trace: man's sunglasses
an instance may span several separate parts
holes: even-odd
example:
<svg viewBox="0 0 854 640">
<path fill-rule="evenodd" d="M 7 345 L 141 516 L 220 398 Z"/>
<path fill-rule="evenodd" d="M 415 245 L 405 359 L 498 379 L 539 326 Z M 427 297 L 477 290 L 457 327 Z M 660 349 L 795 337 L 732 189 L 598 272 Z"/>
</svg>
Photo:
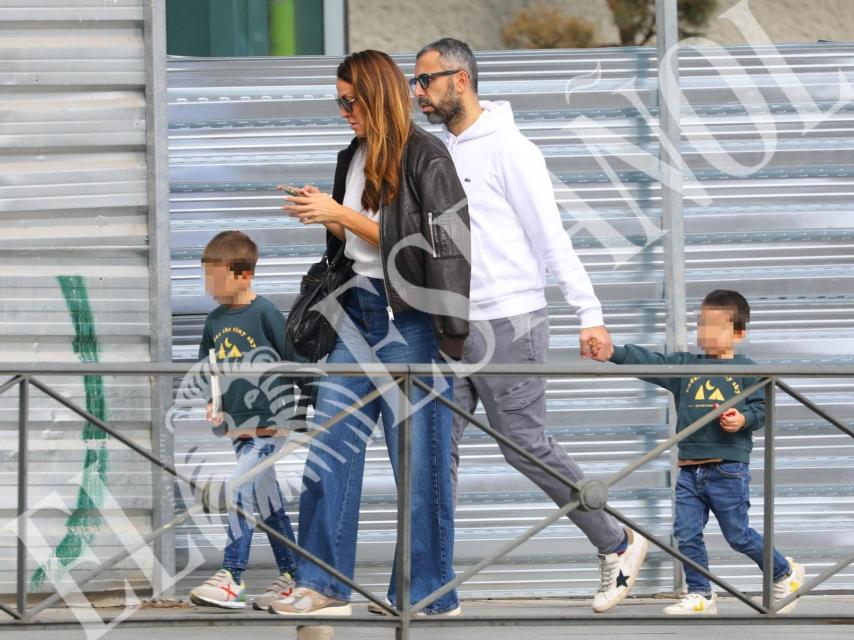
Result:
<svg viewBox="0 0 854 640">
<path fill-rule="evenodd" d="M 347 114 L 352 114 L 356 98 L 346 98 L 336 97 L 335 101 L 339 108 L 344 110 Z"/>
<path fill-rule="evenodd" d="M 449 70 L 431 73 L 424 73 L 409 79 L 409 84 L 411 89 L 414 90 L 416 86 L 416 83 L 420 85 L 422 89 L 426 90 L 429 86 L 433 78 L 453 75 L 464 70 L 460 69 L 455 70 Z"/>
</svg>

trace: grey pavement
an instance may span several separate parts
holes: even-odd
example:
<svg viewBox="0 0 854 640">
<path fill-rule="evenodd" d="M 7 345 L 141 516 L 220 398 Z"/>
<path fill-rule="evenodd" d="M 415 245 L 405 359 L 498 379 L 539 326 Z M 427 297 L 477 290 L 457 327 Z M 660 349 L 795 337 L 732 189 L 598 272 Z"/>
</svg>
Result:
<svg viewBox="0 0 854 640">
<path fill-rule="evenodd" d="M 854 640 L 854 595 L 820 595 L 804 597 L 792 616 L 771 621 L 754 613 L 745 605 L 731 598 L 720 598 L 718 616 L 684 619 L 661 618 L 661 609 L 673 600 L 634 597 L 605 615 L 593 615 L 588 601 L 573 599 L 512 600 L 480 600 L 464 601 L 464 617 L 445 621 L 441 627 L 438 620 L 415 621 L 411 635 L 412 640 L 439 638 L 443 640 L 516 640 L 542 640 L 604 638 L 684 638 L 692 640 L 725 640 L 817 637 L 822 640 Z M 99 621 L 84 628 L 74 624 L 75 612 L 69 609 L 50 609 L 38 618 L 41 624 L 24 628 L 13 624 L 0 625 L 1 639 L 52 640 L 167 640 L 179 633 L 181 640 L 197 640 L 219 637 L 233 638 L 236 633 L 252 639 L 261 636 L 291 639 L 297 636 L 294 623 L 281 617 L 251 610 L 234 612 L 184 605 L 167 608 L 147 608 L 131 611 L 115 607 L 79 609 L 76 615 L 99 616 Z M 386 619 L 368 615 L 364 605 L 354 605 L 354 617 L 366 620 L 371 626 L 338 625 L 335 629 L 335 640 L 392 640 L 395 632 Z M 495 619 L 508 616 L 523 617 L 523 625 L 506 626 Z M 108 630 L 104 625 L 123 613 L 132 614 L 119 625 Z M 834 617 L 834 624 L 818 623 L 816 616 Z M 466 620 L 479 623 L 475 626 L 467 625 Z M 560 621 L 544 620 L 560 616 Z"/>
</svg>

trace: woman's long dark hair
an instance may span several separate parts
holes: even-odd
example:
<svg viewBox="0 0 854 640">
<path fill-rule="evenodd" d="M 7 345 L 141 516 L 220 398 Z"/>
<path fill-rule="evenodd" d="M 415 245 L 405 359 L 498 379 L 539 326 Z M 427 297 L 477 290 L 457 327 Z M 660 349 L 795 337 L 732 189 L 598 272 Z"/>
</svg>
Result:
<svg viewBox="0 0 854 640">
<path fill-rule="evenodd" d="M 365 117 L 365 187 L 361 204 L 368 210 L 378 211 L 380 207 L 380 198 L 385 186 L 383 204 L 388 204 L 397 198 L 400 189 L 402 160 L 405 146 L 411 132 L 411 102 L 407 83 L 400 69 L 387 54 L 373 49 L 350 54 L 337 68 L 337 77 L 353 86 L 354 96 Z"/>
</svg>

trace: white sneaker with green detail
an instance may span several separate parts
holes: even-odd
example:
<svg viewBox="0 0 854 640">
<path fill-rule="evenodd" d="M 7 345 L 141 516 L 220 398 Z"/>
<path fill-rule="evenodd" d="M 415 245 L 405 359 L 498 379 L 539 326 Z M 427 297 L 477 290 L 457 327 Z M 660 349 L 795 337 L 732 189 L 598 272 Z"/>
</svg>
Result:
<svg viewBox="0 0 854 640">
<path fill-rule="evenodd" d="M 221 569 L 204 583 L 190 591 L 190 598 L 193 603 L 200 606 L 210 606 L 228 609 L 240 609 L 245 608 L 245 584 L 235 582 L 231 573 L 225 569 Z"/>
</svg>

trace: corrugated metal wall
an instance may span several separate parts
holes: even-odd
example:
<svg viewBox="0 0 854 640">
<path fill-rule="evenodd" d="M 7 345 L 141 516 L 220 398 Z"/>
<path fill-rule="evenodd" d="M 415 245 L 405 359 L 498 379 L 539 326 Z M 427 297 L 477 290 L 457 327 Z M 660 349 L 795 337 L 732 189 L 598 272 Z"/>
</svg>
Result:
<svg viewBox="0 0 854 640">
<path fill-rule="evenodd" d="M 710 289 L 729 286 L 743 292 L 754 306 L 747 353 L 762 362 L 853 362 L 854 351 L 854 103 L 847 103 L 829 115 L 809 110 L 811 101 L 824 113 L 840 99 L 840 81 L 854 84 L 854 44 L 782 46 L 779 59 L 769 49 L 684 50 L 681 60 L 684 92 L 694 112 L 685 111 L 683 153 L 696 179 L 686 181 L 685 215 L 687 292 L 690 312 Z M 351 138 L 332 101 L 335 59 L 171 59 L 169 66 L 170 147 L 175 358 L 193 359 L 204 315 L 213 306 L 203 293 L 199 267 L 200 248 L 219 230 L 237 227 L 251 234 L 263 248 L 256 288 L 287 310 L 300 277 L 321 252 L 322 231 L 297 224 L 281 214 L 275 184 L 309 182 L 330 190 L 336 152 Z M 663 349 L 665 313 L 661 247 L 649 241 L 639 215 L 659 226 L 659 184 L 640 169 L 657 166 L 656 51 L 649 49 L 485 53 L 479 56 L 482 98 L 511 100 L 521 130 L 541 147 L 558 181 L 554 192 L 564 211 L 565 223 L 604 303 L 607 322 L 617 343 L 632 342 Z M 784 397 L 780 398 L 777 511 L 778 545 L 817 573 L 847 552 L 854 541 L 854 443 Z M 549 382 L 550 431 L 594 478 L 604 478 L 667 436 L 668 400 L 664 393 L 633 379 L 590 379 Z M 504 464 L 495 444 L 470 427 L 463 448 L 461 500 L 457 515 L 457 565 L 461 570 L 549 513 L 553 506 L 533 485 Z M 554 526 L 463 587 L 465 595 L 590 595 L 598 581 L 593 549 L 568 521 Z M 360 535 L 358 576 L 382 592 L 386 581 L 394 536 L 394 489 L 381 440 L 370 449 Z M 663 537 L 671 531 L 669 460 L 666 456 L 625 480 L 611 495 L 616 506 Z M 231 451 L 209 437 L 198 412 L 176 431 L 176 452 L 198 447 L 186 463 L 224 476 L 231 465 Z M 550 287 L 551 359 L 558 362 L 577 359 L 577 323 L 554 287 Z M 739 587 L 759 589 L 759 571 L 727 547 L 713 525 L 707 535 L 713 567 Z M 854 381 L 791 380 L 794 385 L 844 419 L 854 416 Z M 671 559 L 653 550 L 637 591 L 669 590 L 673 584 Z M 184 528 L 177 544 L 185 548 L 190 539 L 205 547 L 211 569 L 220 557 L 209 541 L 223 542 L 224 530 L 219 520 L 201 528 Z M 751 517 L 761 529 L 762 434 L 753 463 L 755 502 Z M 739 173 L 715 164 L 725 154 L 747 166 L 757 165 L 768 148 L 773 153 L 761 169 Z M 302 459 L 278 465 L 283 484 L 298 488 Z M 854 571 L 850 567 L 829 584 L 835 588 L 854 588 Z M 255 560 L 269 569 L 271 554 L 259 536 Z M 611 166 L 620 183 L 616 186 L 595 157 Z M 405 73 L 412 74 L 413 57 L 398 58 Z M 260 591 L 264 579 L 250 577 L 251 586 Z M 690 315 L 692 347 L 696 314 Z"/>
<path fill-rule="evenodd" d="M 149 232 L 144 15 L 144 0 L 17 0 L 0 6 L 0 219 L 4 231 L 0 240 L 0 337 L 3 361 L 29 363 L 94 361 L 135 362 L 150 360 L 150 321 Z M 30 451 L 29 503 L 32 508 L 58 495 L 62 501 L 43 508 L 30 520 L 30 529 L 45 538 L 51 551 L 69 562 L 88 555 L 86 544 L 102 561 L 118 551 L 122 535 L 151 531 L 152 485 L 149 464 L 117 443 L 103 438 L 74 414 L 33 390 L 29 429 Z M 45 379 L 68 398 L 102 416 L 143 447 L 151 448 L 151 392 L 148 378 L 65 378 Z M 16 392 L 0 397 L 0 430 L 2 463 L 0 517 L 4 522 L 16 517 L 17 407 Z M 124 580 L 141 585 L 144 574 L 135 562 L 124 562 L 89 585 L 96 589 L 124 588 Z M 0 536 L 0 592 L 15 592 L 15 538 Z M 28 568 L 32 591 L 42 591 L 36 562 L 30 554 Z M 123 513 L 127 520 L 118 524 L 113 517 Z M 108 494 L 96 490 L 104 482 Z M 100 514 L 86 507 L 103 507 Z M 42 590 L 53 590 L 47 580 Z"/>
</svg>

